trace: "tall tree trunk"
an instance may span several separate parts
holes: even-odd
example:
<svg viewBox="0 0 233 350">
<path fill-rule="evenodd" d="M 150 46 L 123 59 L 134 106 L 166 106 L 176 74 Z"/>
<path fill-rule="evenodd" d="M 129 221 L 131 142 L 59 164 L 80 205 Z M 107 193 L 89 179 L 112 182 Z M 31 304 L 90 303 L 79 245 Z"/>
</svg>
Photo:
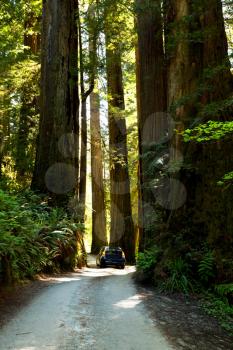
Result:
<svg viewBox="0 0 233 350">
<path fill-rule="evenodd" d="M 94 88 L 94 75 L 95 67 L 92 67 L 92 71 L 89 77 L 89 89 L 85 91 L 85 87 L 84 74 L 85 74 L 84 67 L 84 62 L 82 42 L 83 40 L 82 33 L 82 29 L 80 17 L 80 13 L 78 13 L 78 23 L 79 45 L 79 51 L 80 73 L 80 78 L 81 100 L 81 148 L 80 171 L 79 195 L 80 213 L 80 218 L 81 222 L 85 223 L 85 216 L 86 194 L 86 190 L 87 168 L 87 99 L 92 92 Z M 91 58 L 91 52 L 90 55 Z"/>
<path fill-rule="evenodd" d="M 77 75 L 77 60 L 78 44 L 76 18 L 77 5 L 76 0 L 59 1 L 55 0 L 44 0 L 43 5 L 43 9 L 42 58 L 41 102 L 41 112 L 39 134 L 36 161 L 32 184 L 32 188 L 41 192 L 52 192 L 55 198 L 62 198 L 75 187 L 77 171 L 78 143 L 79 128 L 78 113 L 79 102 L 78 98 Z"/>
<path fill-rule="evenodd" d="M 119 45 L 110 45 L 111 41 L 110 34 L 112 32 L 106 32 L 106 45 L 107 75 L 108 97 L 109 135 L 110 157 L 110 184 L 111 216 L 110 243 L 111 245 L 120 246 L 125 250 L 127 260 L 133 263 L 135 256 L 135 236 L 131 205 L 130 186 L 128 167 L 127 132 L 124 112 L 125 108 L 124 101 L 124 94 L 121 61 L 121 54 Z"/>
<path fill-rule="evenodd" d="M 85 220 L 85 216 L 86 194 L 86 190 L 87 168 L 87 113 L 86 98 L 82 100 L 81 107 L 81 145 L 80 166 L 80 172 L 79 193 L 80 215 L 80 219 L 83 224 Z"/>
<path fill-rule="evenodd" d="M 168 103 L 173 117 L 177 123 L 176 129 L 181 131 L 196 124 L 210 120 L 229 121 L 232 115 L 232 110 L 218 110 L 216 106 L 231 95 L 233 90 L 232 77 L 230 70 L 221 1 L 217 0 L 203 1 L 198 4 L 194 1 L 182 0 L 174 0 L 167 3 L 167 47 L 169 68 L 168 75 Z M 232 191 L 223 192 L 217 185 L 217 181 L 227 172 L 232 170 L 233 164 L 231 155 L 232 143 L 223 141 L 216 143 L 200 145 L 194 144 L 184 145 L 182 138 L 177 133 L 171 142 L 176 151 L 171 155 L 172 160 L 176 160 L 178 152 L 182 152 L 185 164 L 188 168 L 184 166 L 177 175 L 186 187 L 188 194 L 186 203 L 184 207 L 171 213 L 170 229 L 175 233 L 185 229 L 201 239 L 208 236 L 208 240 L 218 246 L 220 241 L 229 244 L 233 244 L 230 233 L 233 222 L 233 217 L 231 208 L 232 202 Z M 215 102 L 215 109 L 210 108 L 211 104 Z"/>
<path fill-rule="evenodd" d="M 91 119 L 90 125 L 91 139 L 91 164 L 92 186 L 92 253 L 98 253 L 101 247 L 107 245 L 106 218 L 105 198 L 103 176 L 103 161 L 101 133 L 100 122 L 100 110 L 99 96 L 97 92 L 93 92 L 90 97 Z"/>
<path fill-rule="evenodd" d="M 154 174 L 149 174 L 148 168 L 151 161 L 157 156 L 160 143 L 164 135 L 163 131 L 166 121 L 166 101 L 165 70 L 165 65 L 163 45 L 163 37 L 161 7 L 161 0 L 150 0 L 146 2 L 140 0 L 136 0 L 137 18 L 137 26 L 138 38 L 136 58 L 137 60 L 137 91 L 138 113 L 139 143 L 139 154 L 140 158 L 139 169 L 139 209 L 140 223 L 139 250 L 143 250 L 150 242 L 154 232 L 150 232 L 148 225 L 151 221 L 153 206 L 155 202 L 155 198 L 152 191 L 152 185 L 151 183 L 154 179 Z M 150 159 L 147 159 L 147 154 L 149 154 Z"/>
<path fill-rule="evenodd" d="M 30 51 L 29 52 L 34 54 L 36 55 L 40 51 L 41 43 L 41 37 L 40 33 L 34 33 L 36 32 L 31 33 L 32 30 L 36 23 L 38 25 L 40 21 L 40 18 L 36 18 L 34 13 L 33 12 L 29 12 L 25 21 L 24 26 L 25 31 L 24 38 L 24 46 L 29 48 Z"/>
<path fill-rule="evenodd" d="M 24 179 L 26 173 L 29 169 L 28 168 L 28 159 L 27 154 L 28 144 L 28 140 L 30 129 L 30 118 L 29 118 L 31 110 L 30 108 L 35 109 L 35 104 L 36 99 L 34 97 L 33 102 L 29 100 L 27 94 L 28 92 L 26 88 L 25 90 L 27 91 L 22 91 L 21 100 L 22 105 L 20 111 L 20 115 L 18 132 L 17 137 L 16 156 L 15 163 L 16 161 L 15 167 L 17 171 L 17 175 L 18 181 L 22 182 Z"/>
<path fill-rule="evenodd" d="M 32 96 L 30 89 L 32 87 L 25 85 L 21 92 L 21 104 L 19 126 L 18 130 L 17 139 L 15 167 L 17 171 L 17 177 L 20 182 L 25 181 L 25 175 L 29 170 L 29 160 L 27 155 L 28 147 L 28 139 L 32 123 L 30 119 L 36 114 L 38 113 L 38 100 L 36 96 Z M 28 48 L 25 51 L 30 55 L 38 55 L 40 48 L 41 37 L 39 33 L 31 33 L 35 24 L 39 25 L 40 18 L 35 18 L 34 14 L 30 12 L 27 16 L 24 26 L 25 30 L 24 37 L 24 46 Z M 39 78 L 34 76 L 34 79 Z"/>
</svg>

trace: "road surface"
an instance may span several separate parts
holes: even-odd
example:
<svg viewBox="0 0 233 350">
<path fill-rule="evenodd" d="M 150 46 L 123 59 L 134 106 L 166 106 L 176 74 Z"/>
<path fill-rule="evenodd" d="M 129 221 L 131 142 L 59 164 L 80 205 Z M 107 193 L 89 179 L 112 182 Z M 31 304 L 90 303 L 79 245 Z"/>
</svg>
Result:
<svg viewBox="0 0 233 350">
<path fill-rule="evenodd" d="M 133 267 L 128 267 L 124 270 L 110 268 L 102 269 L 91 267 L 79 272 L 52 279 L 49 287 L 43 289 L 9 322 L 0 330 L 0 350 L 10 349 L 19 350 L 40 350 L 45 349 L 74 350 L 78 349 L 89 350 L 116 350 L 120 349 L 129 350 L 170 350 L 174 349 L 156 326 L 150 317 L 144 303 L 143 295 L 139 295 L 132 279 Z"/>
</svg>

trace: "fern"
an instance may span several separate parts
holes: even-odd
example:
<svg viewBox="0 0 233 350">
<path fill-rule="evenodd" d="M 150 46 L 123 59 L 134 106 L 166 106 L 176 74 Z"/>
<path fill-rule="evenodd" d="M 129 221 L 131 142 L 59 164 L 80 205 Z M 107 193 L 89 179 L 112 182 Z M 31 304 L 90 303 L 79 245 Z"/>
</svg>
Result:
<svg viewBox="0 0 233 350">
<path fill-rule="evenodd" d="M 209 251 L 206 254 L 201 261 L 198 267 L 198 273 L 201 281 L 205 283 L 206 283 L 213 277 L 214 277 L 215 272 L 214 274 L 215 261 L 214 258 L 213 253 Z"/>
<path fill-rule="evenodd" d="M 4 276 L 5 271 L 3 271 L 1 261 L 7 257 L 9 262 L 12 276 L 16 281 L 27 277 L 31 277 L 37 273 L 43 271 L 50 271 L 61 268 L 70 268 L 75 266 L 75 256 L 77 252 L 77 242 L 76 240 L 77 230 L 82 231 L 82 226 L 76 223 L 70 218 L 68 218 L 66 212 L 60 208 L 55 208 L 51 209 L 41 202 L 41 198 L 27 191 L 23 194 L 12 196 L 0 190 L 0 264 L 1 274 Z M 67 258 L 69 258 L 69 267 L 67 264 Z"/>
<path fill-rule="evenodd" d="M 231 284 L 224 284 L 216 285 L 215 288 L 216 293 L 221 296 L 226 296 L 232 293 L 233 293 L 233 283 L 229 283 Z"/>
<path fill-rule="evenodd" d="M 141 271 L 148 272 L 154 269 L 156 265 L 160 251 L 158 247 L 154 247 L 149 250 L 146 250 L 142 253 L 138 253 L 137 257 L 136 262 L 137 269 Z"/>
</svg>

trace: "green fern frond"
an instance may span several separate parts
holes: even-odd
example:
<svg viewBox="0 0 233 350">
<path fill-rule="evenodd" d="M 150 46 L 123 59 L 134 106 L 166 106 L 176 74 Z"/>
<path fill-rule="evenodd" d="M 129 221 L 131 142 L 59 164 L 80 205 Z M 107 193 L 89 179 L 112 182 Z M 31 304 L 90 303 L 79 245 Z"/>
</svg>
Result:
<svg viewBox="0 0 233 350">
<path fill-rule="evenodd" d="M 214 277 L 214 274 L 215 260 L 212 252 L 208 251 L 206 254 L 203 258 L 199 264 L 198 269 L 198 273 L 201 281 L 203 282 L 207 282 L 211 279 L 210 278 Z"/>
</svg>

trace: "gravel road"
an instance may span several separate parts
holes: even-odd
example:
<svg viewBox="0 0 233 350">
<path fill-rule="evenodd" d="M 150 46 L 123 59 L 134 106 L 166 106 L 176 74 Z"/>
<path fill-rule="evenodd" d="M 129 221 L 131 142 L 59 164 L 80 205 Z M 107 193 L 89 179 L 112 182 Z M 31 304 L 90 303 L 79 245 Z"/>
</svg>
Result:
<svg viewBox="0 0 233 350">
<path fill-rule="evenodd" d="M 128 267 L 124 270 L 112 269 L 113 268 L 101 269 L 90 267 L 78 272 L 51 279 L 51 283 L 48 287 L 43 289 L 25 306 L 0 331 L 0 350 L 10 349 L 19 350 L 39 350 L 46 349 L 73 350 L 77 349 L 94 350 L 116 350 L 120 349 L 129 350 L 170 350 L 174 349 L 158 328 L 150 317 L 144 302 L 144 294 L 139 294 L 132 280 L 133 267 Z"/>
</svg>

